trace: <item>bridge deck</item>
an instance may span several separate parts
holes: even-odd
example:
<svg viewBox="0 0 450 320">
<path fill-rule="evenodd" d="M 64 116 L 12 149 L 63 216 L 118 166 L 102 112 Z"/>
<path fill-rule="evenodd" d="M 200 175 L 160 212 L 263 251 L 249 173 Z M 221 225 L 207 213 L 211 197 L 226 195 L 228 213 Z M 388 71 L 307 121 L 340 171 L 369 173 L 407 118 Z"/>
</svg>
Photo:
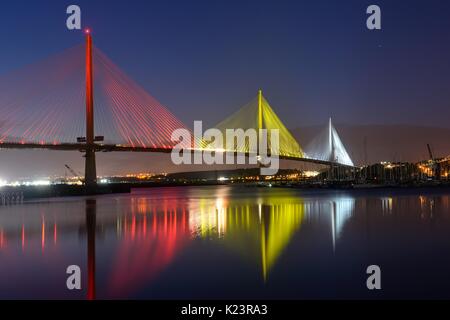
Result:
<svg viewBox="0 0 450 320">
<path fill-rule="evenodd" d="M 87 149 L 87 145 L 83 143 L 72 143 L 50 144 L 26 143 L 10 143 L 6 142 L 4 143 L 0 143 L 0 149 L 42 149 L 60 151 L 78 151 L 83 152 Z M 95 152 L 139 152 L 162 153 L 172 153 L 173 148 L 143 147 L 138 147 L 108 144 L 95 144 Z M 284 156 L 279 156 L 279 159 L 284 160 L 288 160 L 312 163 L 323 165 L 336 165 L 341 167 L 354 168 L 356 167 L 323 160 L 300 157 Z M 250 153 L 245 153 L 246 158 L 250 156 Z"/>
</svg>

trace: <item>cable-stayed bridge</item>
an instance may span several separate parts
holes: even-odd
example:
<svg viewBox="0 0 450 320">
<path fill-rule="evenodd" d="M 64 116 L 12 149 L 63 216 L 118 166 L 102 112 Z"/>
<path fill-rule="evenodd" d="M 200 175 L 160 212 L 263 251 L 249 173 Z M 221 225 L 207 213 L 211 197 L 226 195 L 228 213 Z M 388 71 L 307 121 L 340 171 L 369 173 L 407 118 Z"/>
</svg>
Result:
<svg viewBox="0 0 450 320">
<path fill-rule="evenodd" d="M 150 152 L 171 153 L 177 143 L 170 138 L 175 129 L 183 128 L 190 131 L 186 125 L 129 77 L 100 50 L 93 46 L 91 33 L 86 33 L 86 44 L 74 47 L 37 63 L 0 77 L 0 149 L 28 149 L 77 150 L 85 153 L 85 185 L 96 185 L 96 170 L 95 153 L 124 151 L 129 152 Z M 279 130 L 279 158 L 284 159 L 347 167 L 354 166 L 336 130 L 330 121 L 327 129 L 303 150 L 276 114 L 260 90 L 256 98 L 216 126 L 222 133 L 229 129 Z M 250 155 L 249 145 L 244 143 L 228 151 Z M 189 151 L 195 151 L 194 147 Z"/>
<path fill-rule="evenodd" d="M 337 131 L 332 122 L 330 117 L 327 127 L 312 140 L 305 148 L 306 152 L 308 158 L 321 160 L 323 161 L 350 166 L 354 166 L 353 162 L 345 148 L 345 147 L 339 136 Z"/>
</svg>

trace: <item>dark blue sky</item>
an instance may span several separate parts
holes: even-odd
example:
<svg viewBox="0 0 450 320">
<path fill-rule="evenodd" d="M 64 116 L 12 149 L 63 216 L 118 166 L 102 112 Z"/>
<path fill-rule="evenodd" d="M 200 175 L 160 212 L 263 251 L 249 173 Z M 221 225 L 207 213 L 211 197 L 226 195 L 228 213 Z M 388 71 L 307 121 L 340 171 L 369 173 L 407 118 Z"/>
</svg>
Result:
<svg viewBox="0 0 450 320">
<path fill-rule="evenodd" d="M 28 1 L 2 1 L 0 13 L 2 46 L 0 68 L 1 74 L 77 44 L 84 40 L 81 32 L 68 31 L 65 26 L 67 4 L 78 4 L 82 7 L 83 26 L 93 27 L 95 44 L 133 78 L 184 122 L 191 126 L 193 120 L 205 120 L 209 125 L 218 122 L 254 97 L 261 86 L 267 98 L 289 128 L 309 125 L 324 124 L 331 115 L 337 123 L 386 124 L 406 123 L 450 127 L 450 3 L 446 1 L 367 1 L 363 0 L 329 1 L 271 1 L 215 0 L 113 1 Z M 382 10 L 382 31 L 370 31 L 365 28 L 366 17 L 365 10 L 369 4 L 378 4 Z"/>
</svg>

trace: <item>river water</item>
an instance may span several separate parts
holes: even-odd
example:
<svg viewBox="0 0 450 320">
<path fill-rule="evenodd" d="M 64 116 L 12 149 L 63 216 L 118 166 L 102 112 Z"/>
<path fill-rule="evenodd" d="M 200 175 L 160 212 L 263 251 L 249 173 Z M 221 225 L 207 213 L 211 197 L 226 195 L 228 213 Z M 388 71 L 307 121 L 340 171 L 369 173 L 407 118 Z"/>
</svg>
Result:
<svg viewBox="0 0 450 320">
<path fill-rule="evenodd" d="M 204 187 L 176 187 L 137 189 L 130 194 L 36 200 L 13 206 L 0 206 L 0 298 L 54 299 L 259 299 L 374 298 L 450 298 L 450 189 L 439 189 L 330 191 L 248 187 L 244 186 L 208 186 Z M 81 290 L 68 290 L 66 268 L 71 265 L 79 266 L 81 273 Z M 368 265 L 379 265 L 381 272 L 381 290 L 367 290 Z"/>
</svg>

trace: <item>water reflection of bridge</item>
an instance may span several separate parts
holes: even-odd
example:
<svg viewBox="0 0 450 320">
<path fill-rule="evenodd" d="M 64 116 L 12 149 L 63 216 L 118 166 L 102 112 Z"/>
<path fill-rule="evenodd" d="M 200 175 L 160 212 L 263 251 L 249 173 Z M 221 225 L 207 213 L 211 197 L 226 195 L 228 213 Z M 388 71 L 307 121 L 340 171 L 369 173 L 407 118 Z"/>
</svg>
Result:
<svg viewBox="0 0 450 320">
<path fill-rule="evenodd" d="M 243 258 L 258 264 L 265 281 L 271 269 L 275 265 L 277 260 L 287 248 L 291 240 L 304 222 L 312 218 L 318 213 L 323 213 L 322 218 L 329 222 L 331 231 L 330 233 L 334 250 L 345 223 L 351 216 L 354 206 L 354 199 L 342 197 L 324 204 L 318 200 L 306 201 L 298 197 L 287 196 L 283 197 L 266 195 L 256 202 L 236 199 L 229 203 L 227 189 L 218 189 L 215 197 L 198 199 L 194 201 L 165 200 L 158 202 L 143 198 L 132 199 L 132 210 L 117 221 L 117 229 L 125 241 L 122 241 L 121 255 L 116 259 L 118 266 L 116 270 L 135 270 L 139 268 L 140 262 L 133 266 L 130 261 L 141 261 L 138 256 L 146 257 L 148 265 L 153 265 L 152 269 L 163 269 L 154 265 L 156 261 L 166 264 L 189 242 L 198 239 L 208 239 L 228 248 Z M 141 246 L 147 242 L 160 244 L 164 249 L 153 250 L 165 254 L 161 257 L 151 254 L 152 258 L 148 259 L 151 250 L 148 245 Z M 137 276 L 140 272 L 130 272 Z M 117 272 L 118 277 L 123 272 Z M 140 279 L 136 283 L 144 281 Z"/>
<path fill-rule="evenodd" d="M 96 296 L 96 251 L 100 250 L 97 244 L 112 235 L 117 241 L 117 246 L 114 250 L 107 284 L 108 296 L 117 297 L 131 294 L 157 277 L 179 254 L 192 241 L 207 239 L 234 252 L 240 257 L 257 265 L 265 281 L 278 260 L 288 248 L 292 239 L 303 224 L 320 213 L 328 222 L 332 231 L 333 246 L 353 208 L 353 199 L 337 199 L 326 205 L 317 200 L 305 200 L 294 196 L 271 196 L 267 194 L 257 200 L 233 198 L 233 202 L 228 202 L 229 196 L 227 188 L 219 188 L 214 196 L 192 200 L 179 198 L 175 193 L 172 198 L 168 189 L 161 199 L 147 198 L 138 194 L 132 197 L 118 197 L 114 208 L 117 214 L 105 209 L 101 198 L 75 202 L 66 204 L 69 208 L 67 215 L 71 219 L 59 221 L 55 215 L 35 215 L 33 226 L 22 225 L 20 234 L 16 240 L 22 244 L 22 250 L 26 251 L 26 246 L 39 241 L 43 254 L 46 247 L 54 245 L 66 234 L 77 233 L 82 236 L 86 236 L 88 283 L 87 297 L 93 300 Z M 10 233 L 6 234 L 0 226 L 2 245 L 7 245 L 6 237 L 12 238 Z M 10 208 L 19 212 L 27 209 L 26 205 Z M 85 207 L 85 216 L 71 214 L 82 210 L 81 206 Z"/>
<path fill-rule="evenodd" d="M 206 201 L 200 202 L 199 207 L 191 208 L 190 212 L 197 212 L 190 218 L 191 232 L 198 237 L 219 238 L 224 245 L 237 252 L 243 257 L 260 263 L 263 276 L 265 280 L 268 272 L 288 244 L 293 235 L 300 227 L 305 216 L 304 204 L 301 198 L 287 199 L 277 198 L 261 200 L 258 204 L 250 203 L 235 203 L 229 205 L 218 199 L 215 204 Z"/>
</svg>

